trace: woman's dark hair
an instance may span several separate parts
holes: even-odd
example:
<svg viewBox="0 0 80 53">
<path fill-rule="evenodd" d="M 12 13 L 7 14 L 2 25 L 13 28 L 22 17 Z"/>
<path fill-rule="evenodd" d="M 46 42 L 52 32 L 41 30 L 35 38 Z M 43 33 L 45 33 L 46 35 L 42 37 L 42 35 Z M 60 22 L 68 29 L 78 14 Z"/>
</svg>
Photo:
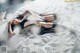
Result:
<svg viewBox="0 0 80 53">
<path fill-rule="evenodd" d="M 57 15 L 55 14 L 53 14 L 54 20 L 57 20 Z"/>
<path fill-rule="evenodd" d="M 18 15 L 20 16 L 16 17 L 17 19 L 21 20 L 25 17 L 22 15 Z"/>
</svg>

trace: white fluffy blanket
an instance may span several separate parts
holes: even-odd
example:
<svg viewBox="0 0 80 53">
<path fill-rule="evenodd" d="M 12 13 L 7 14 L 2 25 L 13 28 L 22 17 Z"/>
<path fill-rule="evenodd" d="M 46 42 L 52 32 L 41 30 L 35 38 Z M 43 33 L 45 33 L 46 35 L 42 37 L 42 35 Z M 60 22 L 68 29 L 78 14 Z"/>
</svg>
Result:
<svg viewBox="0 0 80 53">
<path fill-rule="evenodd" d="M 9 41 L 9 45 L 13 48 L 12 49 L 14 48 L 17 49 L 17 53 L 80 53 L 80 38 L 79 40 L 80 36 L 80 29 L 79 31 L 80 27 L 80 20 L 79 22 L 80 12 L 79 11 L 80 7 L 79 9 L 80 4 L 76 2 L 77 3 L 72 2 L 74 3 L 66 3 L 62 0 L 36 0 L 27 4 L 25 3 L 27 2 L 24 3 L 25 5 L 15 12 L 14 15 L 17 16 L 17 15 L 22 13 L 27 9 L 33 12 L 41 13 L 45 13 L 49 14 L 52 13 L 56 13 L 58 17 L 57 16 L 58 20 L 58 25 L 56 29 L 57 33 L 55 34 L 46 34 L 42 36 L 38 36 L 37 33 L 36 33 L 38 30 L 39 28 L 36 29 L 36 31 L 35 33 L 34 30 L 35 32 L 35 27 L 31 27 L 33 28 L 32 32 L 34 33 L 32 34 L 30 34 L 30 37 L 22 36 L 21 34 L 13 36 Z M 1 26 L 3 26 L 2 24 Z"/>
</svg>

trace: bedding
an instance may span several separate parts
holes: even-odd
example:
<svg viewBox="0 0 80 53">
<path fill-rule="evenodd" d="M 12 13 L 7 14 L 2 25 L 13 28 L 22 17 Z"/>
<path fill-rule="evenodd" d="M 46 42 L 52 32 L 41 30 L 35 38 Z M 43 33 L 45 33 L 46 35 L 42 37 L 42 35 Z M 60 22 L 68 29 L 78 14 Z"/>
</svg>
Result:
<svg viewBox="0 0 80 53">
<path fill-rule="evenodd" d="M 36 12 L 40 14 L 42 13 L 43 14 L 56 14 L 58 19 L 57 20 L 57 24 L 58 26 L 56 28 L 56 33 L 49 33 L 42 35 L 38 35 L 40 28 L 36 26 L 32 26 L 30 30 L 31 31 L 27 37 L 25 34 L 27 31 L 27 30 L 23 30 L 23 32 L 25 31 L 25 33 L 21 34 L 19 33 L 15 35 L 8 40 L 8 44 L 9 48 L 8 49 L 8 53 L 12 53 L 10 52 L 15 53 L 13 52 L 18 53 L 80 53 L 80 38 L 79 40 L 80 36 L 80 29 L 79 31 L 80 27 L 80 23 L 79 19 L 80 15 L 80 12 L 75 9 L 74 7 L 80 8 L 79 7 L 80 3 L 75 2 L 71 3 L 66 3 L 62 0 L 35 0 L 35 1 L 28 3 L 29 4 L 23 3 L 26 4 L 22 6 L 24 7 L 19 8 L 14 14 L 15 16 L 13 18 L 22 13 L 26 10 L 28 10 L 32 12 Z M 3 24 L 7 26 L 7 21 L 6 24 Z M 0 24 L 0 26 L 4 26 L 1 24 Z M 6 28 L 7 27 L 2 27 L 2 28 Z M 35 18 L 34 20 L 36 20 Z M 1 30 L 1 27 L 0 28 Z"/>
</svg>

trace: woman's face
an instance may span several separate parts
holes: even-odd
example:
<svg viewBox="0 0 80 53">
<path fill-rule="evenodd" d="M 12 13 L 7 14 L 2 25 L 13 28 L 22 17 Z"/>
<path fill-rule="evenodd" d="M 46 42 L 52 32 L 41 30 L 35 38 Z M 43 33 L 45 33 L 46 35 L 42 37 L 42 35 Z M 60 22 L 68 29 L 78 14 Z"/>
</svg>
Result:
<svg viewBox="0 0 80 53">
<path fill-rule="evenodd" d="M 13 22 L 13 24 L 17 25 L 18 24 L 21 22 L 17 19 L 14 19 Z"/>
</svg>

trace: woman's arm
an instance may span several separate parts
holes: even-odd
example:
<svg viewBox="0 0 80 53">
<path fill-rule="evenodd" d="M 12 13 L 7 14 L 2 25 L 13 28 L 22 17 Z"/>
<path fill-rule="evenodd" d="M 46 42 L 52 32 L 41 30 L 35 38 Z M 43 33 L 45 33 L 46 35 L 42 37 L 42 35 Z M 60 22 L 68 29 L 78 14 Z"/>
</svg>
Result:
<svg viewBox="0 0 80 53">
<path fill-rule="evenodd" d="M 8 30 L 10 34 L 12 31 L 11 26 L 12 22 L 11 20 L 8 24 Z"/>
<path fill-rule="evenodd" d="M 55 14 L 38 14 L 41 16 L 53 15 Z"/>
<path fill-rule="evenodd" d="M 9 36 L 11 36 L 15 34 L 12 30 L 12 28 L 11 27 L 13 26 L 11 26 L 12 22 L 11 20 L 8 24 L 8 28 Z"/>
<path fill-rule="evenodd" d="M 24 16 L 29 13 L 31 13 L 27 10 L 21 15 Z"/>
</svg>

